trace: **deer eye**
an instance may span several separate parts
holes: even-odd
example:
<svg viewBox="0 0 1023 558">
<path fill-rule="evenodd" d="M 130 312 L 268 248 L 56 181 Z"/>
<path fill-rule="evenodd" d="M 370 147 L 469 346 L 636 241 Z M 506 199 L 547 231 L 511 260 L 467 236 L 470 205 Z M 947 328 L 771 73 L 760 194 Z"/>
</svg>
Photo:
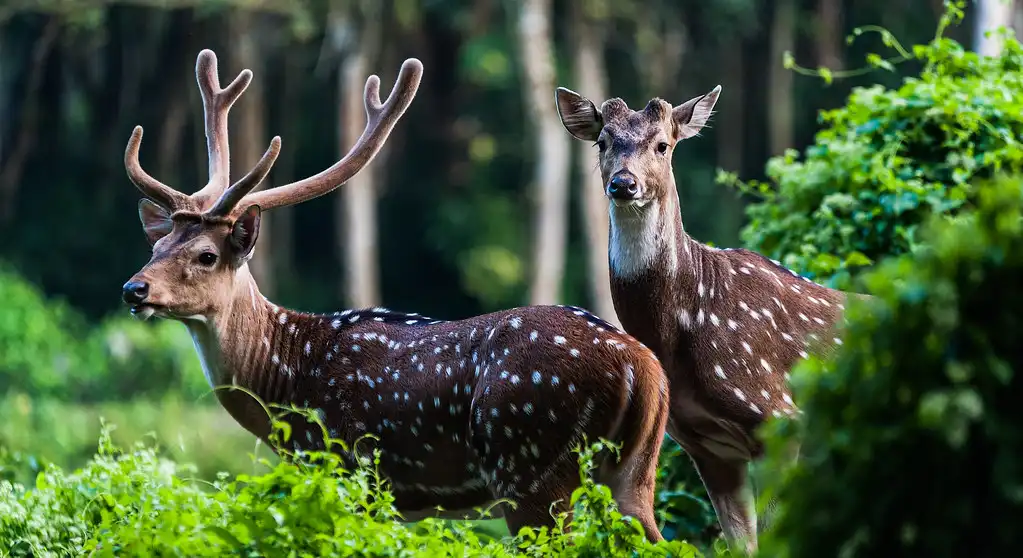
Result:
<svg viewBox="0 0 1023 558">
<path fill-rule="evenodd" d="M 666 153 L 669 146 L 668 143 L 664 142 L 659 142 L 656 147 L 658 152 L 658 153 L 662 154 Z"/>
<path fill-rule="evenodd" d="M 606 142 L 602 139 L 600 139 L 594 144 L 598 149 L 601 153 L 602 152 L 604 151 L 606 147 Z"/>
<path fill-rule="evenodd" d="M 212 266 L 217 260 L 217 255 L 212 252 L 202 252 L 197 258 L 199 263 L 206 266 Z"/>
</svg>

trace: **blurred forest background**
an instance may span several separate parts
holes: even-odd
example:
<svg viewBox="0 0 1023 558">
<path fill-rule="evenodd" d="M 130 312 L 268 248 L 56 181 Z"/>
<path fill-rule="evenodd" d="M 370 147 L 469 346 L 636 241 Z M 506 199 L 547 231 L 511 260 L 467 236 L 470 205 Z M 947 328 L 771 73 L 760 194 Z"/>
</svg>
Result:
<svg viewBox="0 0 1023 558">
<path fill-rule="evenodd" d="M 941 0 L 303 0 L 1 0 L 0 5 L 0 448 L 9 458 L 0 475 L 26 479 L 46 461 L 75 466 L 93 453 L 101 415 L 118 426 L 116 438 L 133 441 L 152 431 L 171 454 L 199 465 L 201 473 L 250 470 L 254 443 L 209 396 L 190 339 L 178 323 L 133 323 L 120 303 L 120 287 L 150 256 L 137 215 L 138 192 L 126 178 L 122 156 L 133 125 L 145 126 L 141 163 L 157 178 L 189 193 L 205 183 L 206 159 L 200 100 L 194 74 L 196 54 L 205 47 L 219 54 L 222 85 L 248 67 L 255 77 L 231 113 L 230 126 L 236 176 L 253 166 L 274 135 L 282 135 L 283 151 L 266 185 L 301 179 L 331 165 L 351 146 L 365 125 L 361 94 L 367 75 L 377 74 L 388 91 L 403 59 L 417 56 L 426 68 L 418 95 L 377 160 L 334 194 L 265 215 L 253 268 L 264 294 L 280 304 L 313 312 L 378 305 L 450 320 L 530 302 L 577 304 L 615 321 L 607 283 L 607 214 L 592 146 L 571 139 L 558 121 L 553 88 L 563 85 L 598 101 L 618 95 L 637 109 L 655 95 L 677 104 L 721 84 L 723 92 L 710 126 L 679 149 L 674 161 L 687 231 L 701 241 L 737 247 L 748 200 L 716 179 L 722 170 L 748 180 L 765 180 L 768 159 L 813 143 L 820 111 L 843 106 L 853 87 L 877 83 L 893 88 L 921 68 L 917 61 L 829 83 L 785 68 L 786 52 L 802 67 L 862 68 L 866 54 L 886 50 L 878 34 L 845 40 L 856 26 L 882 25 L 907 45 L 928 42 L 944 9 Z M 1023 29 L 1023 1 L 980 17 L 974 3 L 967 6 L 966 23 L 944 34 L 983 53 L 988 47 L 978 30 L 993 21 Z"/>
</svg>

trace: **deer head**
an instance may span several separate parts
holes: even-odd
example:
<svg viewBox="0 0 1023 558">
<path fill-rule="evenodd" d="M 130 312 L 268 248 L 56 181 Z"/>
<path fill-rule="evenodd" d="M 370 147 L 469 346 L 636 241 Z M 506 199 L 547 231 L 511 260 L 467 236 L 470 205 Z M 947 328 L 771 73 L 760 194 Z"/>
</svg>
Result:
<svg viewBox="0 0 1023 558">
<path fill-rule="evenodd" d="M 227 126 L 229 109 L 246 89 L 252 78 L 251 70 L 245 69 L 225 89 L 220 87 L 215 53 L 204 49 L 197 58 L 196 75 L 203 101 L 209 162 L 209 179 L 207 184 L 194 194 L 186 195 L 153 178 L 141 168 L 138 156 L 143 131 L 139 125 L 134 129 L 125 152 L 125 165 L 129 178 L 146 197 L 139 204 L 139 216 L 153 252 L 150 261 L 123 286 L 122 298 L 136 317 L 143 320 L 154 316 L 177 319 L 207 321 L 229 307 L 239 278 L 248 279 L 247 261 L 253 256 L 262 211 L 299 203 L 329 193 L 351 178 L 373 159 L 416 94 L 422 74 L 422 63 L 415 59 L 405 60 L 389 97 L 382 104 L 379 94 L 379 79 L 375 74 L 368 78 L 364 90 L 365 104 L 368 121 L 364 132 L 350 151 L 334 165 L 314 176 L 267 190 L 252 192 L 267 176 L 280 151 L 280 137 L 274 137 L 268 149 L 252 170 L 234 183 L 230 182 L 229 147 Z"/>
<path fill-rule="evenodd" d="M 675 186 L 671 171 L 671 156 L 678 142 L 697 135 L 707 122 L 722 88 L 718 85 L 708 93 L 695 97 L 676 107 L 658 98 L 651 99 L 642 111 L 633 111 L 621 98 L 613 98 L 604 102 L 599 110 L 592 101 L 562 86 L 556 89 L 556 101 L 561 122 L 570 134 L 580 140 L 594 142 L 599 151 L 598 158 L 605 196 L 617 207 L 629 207 L 639 210 L 654 201 L 675 193 Z"/>
</svg>

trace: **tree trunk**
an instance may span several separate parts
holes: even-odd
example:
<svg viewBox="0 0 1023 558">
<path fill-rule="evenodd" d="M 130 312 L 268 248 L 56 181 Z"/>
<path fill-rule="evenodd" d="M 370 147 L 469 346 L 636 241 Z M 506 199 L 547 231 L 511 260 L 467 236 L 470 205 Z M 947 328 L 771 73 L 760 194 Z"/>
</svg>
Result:
<svg viewBox="0 0 1023 558">
<path fill-rule="evenodd" d="M 549 15 L 551 8 L 551 0 L 523 0 L 520 6 L 518 33 L 519 56 L 524 74 L 523 85 L 527 116 L 533 127 L 537 156 L 537 161 L 533 181 L 538 209 L 533 236 L 533 267 L 530 297 L 530 304 L 550 304 L 559 301 L 563 274 L 567 235 L 567 210 L 569 163 L 569 139 L 560 124 L 553 98 L 556 78 Z"/>
<path fill-rule="evenodd" d="M 720 82 L 723 92 L 718 102 L 718 110 L 715 115 L 714 135 L 716 139 L 716 163 L 719 168 L 742 175 L 744 171 L 745 149 L 746 134 L 750 133 L 746 125 L 747 105 L 745 97 L 744 74 L 745 74 L 744 55 L 745 44 L 742 36 L 735 36 L 719 46 Z M 742 200 L 731 189 L 719 188 L 711 193 L 720 207 L 714 230 L 719 234 L 723 233 L 731 235 L 742 227 L 744 217 Z"/>
<path fill-rule="evenodd" d="M 587 276 L 592 309 L 596 314 L 620 327 L 611 297 L 608 260 L 609 230 L 608 203 L 603 194 L 602 182 L 594 164 L 596 159 L 592 146 L 582 142 L 576 142 L 578 157 L 582 208 L 587 246 L 588 272 Z M 607 96 L 607 77 L 603 52 L 603 37 L 596 25 L 582 13 L 575 16 L 575 46 L 574 60 L 576 89 L 600 104 Z"/>
<path fill-rule="evenodd" d="M 1015 0 L 1015 10 L 1013 24 L 1015 35 L 1018 40 L 1023 40 L 1023 0 Z"/>
<path fill-rule="evenodd" d="M 171 184 L 180 183 L 181 171 L 179 167 L 181 160 L 181 151 L 182 141 L 191 115 L 188 104 L 189 98 L 187 94 L 179 88 L 180 94 L 169 98 L 167 109 L 159 132 L 158 149 L 158 169 L 161 179 Z"/>
<path fill-rule="evenodd" d="M 1002 41 L 996 37 L 985 37 L 984 34 L 989 31 L 995 31 L 1000 27 L 1012 27 L 1014 16 L 1014 0 L 977 0 L 975 6 L 974 51 L 983 56 L 999 56 L 1003 47 Z"/>
<path fill-rule="evenodd" d="M 295 276 L 295 264 L 293 255 L 294 245 L 294 206 L 288 206 L 275 209 L 274 233 L 272 249 L 275 255 L 274 262 L 274 273 L 279 283 L 286 288 L 292 284 Z M 294 138 L 294 142 L 298 141 L 298 120 L 295 116 L 296 109 L 301 110 L 299 98 L 300 87 L 304 82 L 300 74 L 299 57 L 296 49 L 286 49 L 283 55 L 284 62 L 281 107 L 282 138 Z M 281 183 L 290 182 L 300 178 L 296 176 L 296 159 L 297 149 L 293 147 L 281 153 L 274 168 L 276 176 Z M 267 183 L 263 188 L 273 186 Z"/>
<path fill-rule="evenodd" d="M 254 77 L 245 92 L 232 108 L 232 120 L 237 123 L 231 135 L 232 154 L 231 169 L 232 181 L 242 176 L 255 166 L 269 143 L 265 120 L 265 99 L 263 81 L 259 76 L 266 76 L 260 71 L 261 59 L 255 26 L 256 18 L 254 12 L 240 9 L 232 12 L 230 17 L 231 49 L 231 72 L 220 75 L 222 85 L 226 85 L 243 68 L 253 69 Z M 269 212 L 262 215 L 255 256 L 249 261 L 253 275 L 259 283 L 261 291 L 269 297 L 275 296 L 275 283 L 271 235 L 273 219 Z"/>
<path fill-rule="evenodd" d="M 31 62 L 28 67 L 28 75 L 18 131 L 12 150 L 0 172 L 0 224 L 7 225 L 14 216 L 14 207 L 24 168 L 38 140 L 39 103 L 38 99 L 39 91 L 43 81 L 47 62 L 57 40 L 61 27 L 61 20 L 56 16 L 51 16 L 45 26 L 42 33 L 33 46 Z"/>
<path fill-rule="evenodd" d="M 770 42 L 771 44 L 770 55 L 768 103 L 769 155 L 774 156 L 783 154 L 784 150 L 792 146 L 793 138 L 793 72 L 783 67 L 783 57 L 785 52 L 794 50 L 796 7 L 795 0 L 775 0 Z"/>
<path fill-rule="evenodd" d="M 375 160 L 346 182 L 336 200 L 337 222 L 337 246 L 344 269 L 344 280 L 340 292 L 348 306 L 360 308 L 380 305 L 377 223 L 376 206 L 377 176 Z M 342 106 L 339 125 L 339 157 L 353 147 L 365 127 L 366 119 L 363 96 L 365 81 L 370 72 L 374 41 L 379 24 L 367 17 L 356 39 L 344 41 L 337 38 L 350 36 L 354 27 L 350 13 L 344 13 L 341 8 L 335 8 L 330 15 L 329 32 L 335 36 L 335 46 L 345 52 L 338 78 L 338 90 Z M 386 95 L 389 90 L 383 82 L 381 86 L 382 95 Z"/>
<path fill-rule="evenodd" d="M 842 23 L 842 9 L 841 0 L 818 0 L 815 24 L 815 41 L 817 64 L 833 70 L 840 70 L 843 64 L 842 53 L 843 44 Z"/>
</svg>

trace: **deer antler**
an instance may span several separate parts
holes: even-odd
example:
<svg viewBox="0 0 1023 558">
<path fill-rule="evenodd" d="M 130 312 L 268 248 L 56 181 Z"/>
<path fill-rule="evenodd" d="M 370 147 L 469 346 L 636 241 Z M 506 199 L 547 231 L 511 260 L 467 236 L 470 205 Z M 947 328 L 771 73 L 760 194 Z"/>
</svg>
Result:
<svg viewBox="0 0 1023 558">
<path fill-rule="evenodd" d="M 372 74 L 367 80 L 364 91 L 364 100 L 367 116 L 367 124 L 360 138 L 349 152 L 332 166 L 311 177 L 267 190 L 249 194 L 265 176 L 277 155 L 279 148 L 279 138 L 275 138 L 270 148 L 257 165 L 259 173 L 254 170 L 225 191 L 206 214 L 225 216 L 237 207 L 257 205 L 263 210 L 300 203 L 329 193 L 351 178 L 373 159 L 385 142 L 393 128 L 411 103 L 418 89 L 423 70 L 422 63 L 417 59 L 411 58 L 404 61 L 395 84 L 386 101 L 381 103 L 379 93 L 380 81 L 378 76 Z"/>
<path fill-rule="evenodd" d="M 217 58 L 214 52 L 204 48 L 197 57 L 196 68 L 196 77 L 203 102 L 208 155 L 209 183 L 193 197 L 212 197 L 223 193 L 230 185 L 230 154 L 228 134 L 228 114 L 232 106 L 247 88 L 253 76 L 251 70 L 245 68 L 226 88 L 220 89 Z"/>
<path fill-rule="evenodd" d="M 259 205 L 263 210 L 299 203 L 328 193 L 347 181 L 371 161 L 386 141 L 393 128 L 411 103 L 418 89 L 423 70 L 422 63 L 413 57 L 403 63 L 396 82 L 386 101 L 382 103 L 379 96 L 379 76 L 371 75 L 367 80 L 364 92 L 367 121 L 366 128 L 353 148 L 336 164 L 314 176 L 269 190 L 249 194 L 269 173 L 280 152 L 281 140 L 278 135 L 273 138 L 268 149 L 250 172 L 230 186 L 229 148 L 227 124 L 229 110 L 251 82 L 252 72 L 246 68 L 226 88 L 220 89 L 215 53 L 205 48 L 197 57 L 196 76 L 203 100 L 209 163 L 209 181 L 201 190 L 190 196 L 176 190 L 152 177 L 141 168 L 138 157 L 142 134 L 141 126 L 135 128 L 125 152 L 125 164 L 129 177 L 142 193 L 167 209 L 196 211 L 214 196 L 219 196 L 204 214 L 211 216 L 227 217 L 237 206 Z"/>
<path fill-rule="evenodd" d="M 139 151 L 144 129 L 140 126 L 135 126 L 125 151 L 124 162 L 129 178 L 142 193 L 153 201 L 167 209 L 174 210 L 190 207 L 191 199 L 186 195 L 157 180 L 143 170 L 139 161 Z"/>
<path fill-rule="evenodd" d="M 138 158 L 143 130 L 141 126 L 135 127 L 125 152 L 125 166 L 130 179 L 143 194 L 164 207 L 171 210 L 194 209 L 196 202 L 219 194 L 229 187 L 229 148 L 227 127 L 228 111 L 248 86 L 252 78 L 252 72 L 246 68 L 225 88 L 221 90 L 217 70 L 217 57 L 210 49 L 203 49 L 198 56 L 196 66 L 196 77 L 204 105 L 205 127 L 209 159 L 209 183 L 198 192 L 190 196 L 176 190 L 152 177 L 142 169 Z M 262 170 L 262 159 L 257 167 L 238 182 L 264 178 L 273 160 Z M 279 150 L 279 137 L 276 144 Z"/>
</svg>

